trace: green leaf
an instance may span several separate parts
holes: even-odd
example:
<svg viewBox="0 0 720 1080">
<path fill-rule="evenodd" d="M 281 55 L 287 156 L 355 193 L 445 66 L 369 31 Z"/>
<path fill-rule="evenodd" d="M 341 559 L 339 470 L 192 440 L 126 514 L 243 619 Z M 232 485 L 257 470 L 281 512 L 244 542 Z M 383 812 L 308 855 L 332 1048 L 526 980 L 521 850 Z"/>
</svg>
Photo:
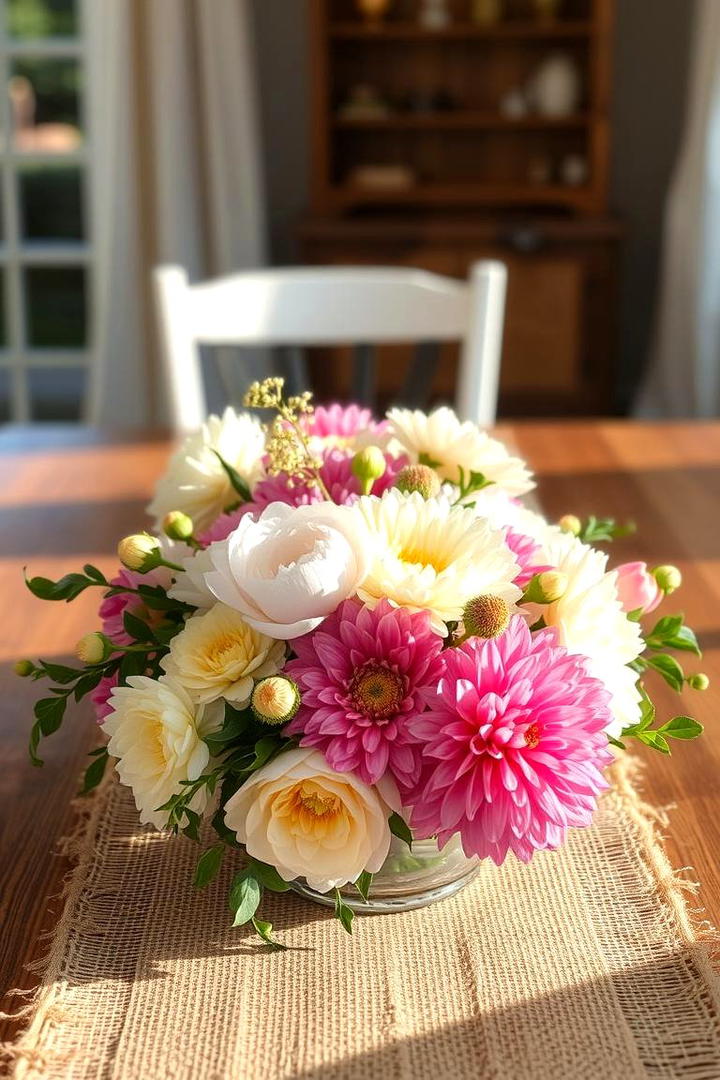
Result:
<svg viewBox="0 0 720 1080">
<path fill-rule="evenodd" d="M 272 927 L 272 923 L 262 921 L 253 917 L 251 921 L 255 930 L 265 943 L 275 950 L 282 951 L 286 951 L 288 947 L 274 939 L 271 935 Z"/>
<path fill-rule="evenodd" d="M 208 733 L 203 740 L 212 752 L 216 754 L 228 748 L 228 745 L 239 739 L 252 724 L 252 715 L 250 710 L 238 710 L 226 703 L 223 726 L 217 731 Z"/>
<path fill-rule="evenodd" d="M 613 518 L 598 518 L 591 514 L 581 528 L 579 539 L 585 543 L 607 542 L 635 532 L 636 528 L 634 522 L 629 522 L 624 525 L 618 525 Z"/>
<path fill-rule="evenodd" d="M 253 874 L 264 887 L 276 892 L 284 892 L 288 891 L 290 887 L 289 883 L 282 878 L 274 867 L 254 859 L 250 859 L 249 866 Z"/>
<path fill-rule="evenodd" d="M 34 714 L 39 724 L 42 735 L 46 737 L 52 734 L 60 728 L 65 713 L 67 702 L 67 696 L 43 699 L 35 703 Z"/>
<path fill-rule="evenodd" d="M 419 456 L 419 463 L 433 469 L 440 467 L 442 463 L 432 458 L 427 453 L 423 452 Z"/>
<path fill-rule="evenodd" d="M 182 808 L 187 823 L 182 829 L 183 834 L 193 841 L 199 842 L 200 815 L 186 806 Z"/>
<path fill-rule="evenodd" d="M 352 910 L 344 901 L 338 887 L 335 890 L 335 908 L 334 910 L 335 916 L 341 923 L 347 933 L 352 934 L 352 925 L 354 914 Z"/>
<path fill-rule="evenodd" d="M 361 875 L 356 880 L 354 884 L 364 901 L 367 902 L 369 897 L 369 891 L 374 875 L 368 871 L 363 871 Z"/>
<path fill-rule="evenodd" d="M 259 905 L 262 893 L 261 884 L 245 869 L 235 877 L 232 883 L 229 896 L 229 905 L 233 917 L 233 927 L 243 925 L 252 919 Z"/>
<path fill-rule="evenodd" d="M 36 767 L 41 767 L 43 763 L 42 759 L 37 755 L 37 751 L 41 737 L 40 722 L 35 722 L 32 726 L 28 746 L 28 751 L 31 762 Z"/>
<path fill-rule="evenodd" d="M 120 683 L 124 685 L 127 679 L 132 676 L 144 674 L 148 665 L 147 654 L 144 652 L 130 652 L 124 654 L 120 664 L 119 671 Z"/>
<path fill-rule="evenodd" d="M 682 668 L 678 662 L 672 657 L 667 654 L 661 654 L 647 658 L 647 663 L 653 670 L 657 671 L 670 686 L 677 691 L 681 691 L 684 683 L 684 673 Z"/>
<path fill-rule="evenodd" d="M 677 632 L 673 637 L 666 639 L 665 646 L 680 651 L 687 651 L 693 653 L 698 657 L 702 657 L 702 653 L 698 643 L 697 638 L 693 630 L 689 627 L 684 625 Z"/>
<path fill-rule="evenodd" d="M 165 591 L 159 586 L 150 586 L 143 584 L 138 586 L 138 592 L 144 603 L 147 607 L 153 610 L 180 612 L 193 612 L 196 610 L 193 606 L 177 600 L 170 598 Z"/>
<path fill-rule="evenodd" d="M 196 867 L 194 879 L 194 886 L 198 889 L 203 889 L 216 877 L 220 869 L 226 849 L 225 844 L 219 843 L 207 849 L 201 856 Z"/>
<path fill-rule="evenodd" d="M 408 825 L 399 814 L 394 812 L 390 817 L 388 822 L 391 833 L 406 843 L 411 849 L 413 840 L 412 833 Z"/>
<path fill-rule="evenodd" d="M 661 752 L 662 754 L 670 755 L 670 748 L 664 736 L 659 731 L 653 730 L 642 731 L 637 733 L 637 738 L 646 745 Z"/>
<path fill-rule="evenodd" d="M 95 689 L 107 672 L 105 668 L 101 667 L 96 670 L 90 671 L 79 679 L 74 688 L 73 695 L 76 702 L 78 702 L 89 693 Z"/>
<path fill-rule="evenodd" d="M 703 725 L 693 718 L 688 716 L 676 716 L 665 724 L 658 730 L 665 735 L 675 739 L 684 740 L 691 740 L 700 736 L 704 730 Z"/>
<path fill-rule="evenodd" d="M 123 624 L 125 631 L 130 637 L 139 642 L 145 643 L 154 641 L 154 635 L 152 630 L 146 622 L 134 615 L 126 609 L 123 614 Z"/>
<path fill-rule="evenodd" d="M 623 751 L 627 749 L 624 743 L 612 736 L 608 735 L 608 743 Z"/>
<path fill-rule="evenodd" d="M 100 570 L 91 564 L 85 564 L 83 570 L 86 576 L 101 584 L 108 584 L 106 577 Z"/>
<path fill-rule="evenodd" d="M 662 641 L 667 637 L 673 637 L 683 624 L 683 615 L 672 615 L 660 618 L 650 632 L 649 637 L 656 638 Z"/>
<path fill-rule="evenodd" d="M 87 588 L 95 583 L 92 579 L 77 573 L 71 573 L 56 581 L 42 577 L 25 578 L 25 582 L 30 591 L 37 597 L 45 600 L 70 602 L 83 592 Z"/>
<path fill-rule="evenodd" d="M 239 495 L 243 502 L 247 502 L 251 501 L 251 493 L 249 488 L 246 483 L 233 467 L 227 462 L 222 457 L 217 450 L 213 449 L 213 453 L 215 454 L 224 470 L 235 492 Z"/>
<path fill-rule="evenodd" d="M 47 662 L 39 659 L 39 664 L 42 668 L 45 674 L 55 682 L 61 685 L 66 685 L 78 679 L 83 673 L 83 669 Z"/>
<path fill-rule="evenodd" d="M 81 795 L 85 795 L 97 787 L 103 778 L 109 758 L 107 747 L 101 747 L 90 754 L 95 758 L 85 771 L 83 782 L 80 792 Z"/>
</svg>

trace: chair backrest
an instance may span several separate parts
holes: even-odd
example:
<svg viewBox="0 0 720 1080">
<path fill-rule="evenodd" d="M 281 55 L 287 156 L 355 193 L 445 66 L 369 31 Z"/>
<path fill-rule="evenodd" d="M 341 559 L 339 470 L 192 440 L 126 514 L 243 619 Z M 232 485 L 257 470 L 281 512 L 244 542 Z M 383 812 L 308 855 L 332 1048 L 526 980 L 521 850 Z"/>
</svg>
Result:
<svg viewBox="0 0 720 1080">
<path fill-rule="evenodd" d="M 199 345 L 294 346 L 336 345 L 357 343 L 363 347 L 389 343 L 462 341 L 462 348 L 456 405 L 460 415 L 487 426 L 495 419 L 507 269 L 497 261 L 481 261 L 473 265 L 467 282 L 408 268 L 286 268 L 237 273 L 198 284 L 190 284 L 186 271 L 178 266 L 160 266 L 154 272 L 160 335 L 170 404 L 171 422 L 178 431 L 198 429 L 206 414 Z"/>
</svg>

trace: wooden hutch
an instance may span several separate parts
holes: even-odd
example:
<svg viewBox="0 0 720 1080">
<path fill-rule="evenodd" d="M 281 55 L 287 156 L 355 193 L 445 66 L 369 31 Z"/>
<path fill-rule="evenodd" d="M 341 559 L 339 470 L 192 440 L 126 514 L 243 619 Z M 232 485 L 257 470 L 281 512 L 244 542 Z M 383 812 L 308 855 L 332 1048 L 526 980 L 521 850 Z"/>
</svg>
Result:
<svg viewBox="0 0 720 1080">
<path fill-rule="evenodd" d="M 299 231 L 302 261 L 334 265 L 411 265 L 463 278 L 471 261 L 484 257 L 500 257 L 510 268 L 501 393 L 503 415 L 612 412 L 615 305 L 620 227 L 607 213 L 609 154 L 609 99 L 613 0 L 445 0 L 445 23 L 428 27 L 419 16 L 425 0 L 383 0 L 387 10 L 372 23 L 363 18 L 364 0 L 310 0 L 312 60 L 312 206 Z M 319 393 L 346 396 L 349 367 L 340 351 L 334 365 L 315 357 L 315 382 Z M 560 92 L 566 99 L 538 108 L 532 104 L 533 80 L 550 59 L 560 59 Z M 401 382 L 408 350 L 388 346 L 380 366 L 388 393 Z M 445 346 L 432 391 L 439 398 L 452 398 L 456 350 Z M 568 67 L 577 87 L 572 110 L 567 107 Z"/>
</svg>

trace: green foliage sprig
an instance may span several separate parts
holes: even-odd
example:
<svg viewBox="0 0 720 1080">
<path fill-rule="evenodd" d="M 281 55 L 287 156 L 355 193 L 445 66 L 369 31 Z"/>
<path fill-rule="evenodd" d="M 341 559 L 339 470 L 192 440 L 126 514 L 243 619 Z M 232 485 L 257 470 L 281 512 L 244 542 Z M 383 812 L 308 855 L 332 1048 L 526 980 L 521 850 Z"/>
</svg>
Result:
<svg viewBox="0 0 720 1080">
<path fill-rule="evenodd" d="M 636 529 L 635 523 L 631 521 L 624 524 L 619 524 L 612 518 L 599 518 L 591 514 L 582 524 L 578 536 L 581 541 L 587 544 L 609 542 L 634 533 Z"/>
</svg>

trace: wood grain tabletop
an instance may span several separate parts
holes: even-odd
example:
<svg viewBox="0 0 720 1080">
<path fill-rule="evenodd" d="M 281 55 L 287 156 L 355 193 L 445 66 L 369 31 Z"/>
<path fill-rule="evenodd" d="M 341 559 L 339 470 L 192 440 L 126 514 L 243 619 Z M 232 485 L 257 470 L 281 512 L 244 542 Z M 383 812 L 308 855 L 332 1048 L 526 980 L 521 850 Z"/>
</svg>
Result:
<svg viewBox="0 0 720 1080">
<path fill-rule="evenodd" d="M 38 685 L 22 681 L 13 674 L 13 662 L 24 656 L 67 661 L 79 636 L 96 627 L 97 596 L 90 590 L 70 605 L 39 602 L 24 587 L 21 568 L 55 578 L 90 561 L 109 573 L 116 568 L 115 546 L 120 536 L 145 526 L 144 509 L 171 447 L 161 438 L 126 439 L 75 429 L 7 429 L 0 433 L 0 907 L 0 990 L 34 984 L 24 966 L 43 951 L 37 936 L 53 925 L 59 905 L 50 899 L 57 894 L 68 865 L 56 851 L 59 839 L 69 831 L 73 815 L 71 804 L 87 750 L 98 737 L 87 702 L 68 717 L 61 733 L 43 743 L 44 768 L 32 768 L 25 751 Z M 691 712 L 706 725 L 706 735 L 692 744 L 677 743 L 670 760 L 650 750 L 636 751 L 646 765 L 642 782 L 647 801 L 661 807 L 673 806 L 666 831 L 668 852 L 674 867 L 689 867 L 702 886 L 693 906 L 702 906 L 709 921 L 720 926 L 720 441 L 720 423 L 572 422 L 514 423 L 498 430 L 518 447 L 537 472 L 539 500 L 548 516 L 598 514 L 636 520 L 638 532 L 612 546 L 612 562 L 643 559 L 652 564 L 672 562 L 682 569 L 685 584 L 680 594 L 665 603 L 663 613 L 683 610 L 706 650 L 700 667 L 715 681 L 706 693 L 686 692 L 684 706 L 660 681 L 654 696 L 662 713 Z"/>
</svg>

